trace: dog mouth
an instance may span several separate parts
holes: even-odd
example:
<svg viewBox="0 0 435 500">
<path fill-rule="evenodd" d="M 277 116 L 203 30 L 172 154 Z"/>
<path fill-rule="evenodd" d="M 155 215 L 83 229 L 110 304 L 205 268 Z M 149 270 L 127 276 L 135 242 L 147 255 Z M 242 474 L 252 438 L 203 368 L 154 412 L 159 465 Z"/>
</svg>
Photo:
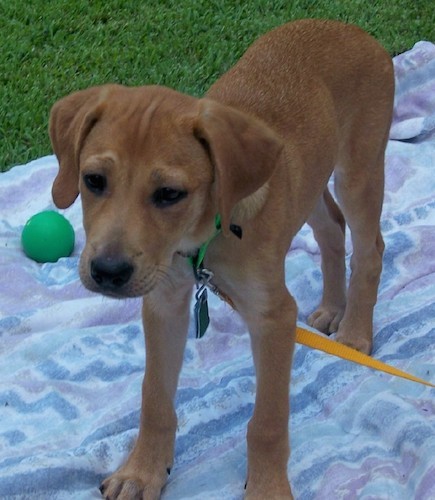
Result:
<svg viewBox="0 0 435 500">
<path fill-rule="evenodd" d="M 91 291 L 114 298 L 131 298 L 143 296 L 149 293 L 153 290 L 160 279 L 165 279 L 166 274 L 159 266 L 147 269 L 141 272 L 137 268 L 133 263 L 125 259 L 110 257 L 96 257 L 88 262 L 82 259 L 80 266 L 80 277 L 84 286 Z"/>
</svg>

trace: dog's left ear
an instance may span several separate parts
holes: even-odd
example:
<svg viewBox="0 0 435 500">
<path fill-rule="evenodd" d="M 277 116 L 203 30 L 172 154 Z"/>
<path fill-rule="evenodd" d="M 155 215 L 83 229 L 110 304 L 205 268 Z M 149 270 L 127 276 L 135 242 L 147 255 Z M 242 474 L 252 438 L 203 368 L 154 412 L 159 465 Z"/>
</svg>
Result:
<svg viewBox="0 0 435 500">
<path fill-rule="evenodd" d="M 265 184 L 271 176 L 283 147 L 282 142 L 273 130 L 256 118 L 225 105 L 216 102 L 210 99 L 201 99 L 199 103 L 199 113 L 194 131 L 196 136 L 205 146 L 215 170 L 218 209 L 222 219 L 222 227 L 224 234 L 229 235 L 231 220 L 231 214 L 236 204 L 243 199 L 252 194 Z"/>
</svg>

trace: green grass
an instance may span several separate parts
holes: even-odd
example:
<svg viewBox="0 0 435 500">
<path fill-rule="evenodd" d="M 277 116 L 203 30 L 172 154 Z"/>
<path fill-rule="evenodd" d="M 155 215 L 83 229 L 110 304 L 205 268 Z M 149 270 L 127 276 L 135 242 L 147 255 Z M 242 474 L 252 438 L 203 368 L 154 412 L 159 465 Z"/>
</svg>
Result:
<svg viewBox="0 0 435 500">
<path fill-rule="evenodd" d="M 382 0 L 269 0 L 94 0 L 32 0 L 24 1 L 0 0 L 0 170 L 4 171 L 14 165 L 51 153 L 47 132 L 49 110 L 57 99 L 75 90 L 107 82 L 115 82 L 132 85 L 149 84 L 162 84 L 196 95 L 201 95 L 214 80 L 234 63 L 252 41 L 267 30 L 290 20 L 306 17 L 333 18 L 356 23 L 378 38 L 392 55 L 411 48 L 416 41 L 423 39 L 434 41 L 435 11 L 432 0 L 397 0 L 389 2 Z"/>
</svg>

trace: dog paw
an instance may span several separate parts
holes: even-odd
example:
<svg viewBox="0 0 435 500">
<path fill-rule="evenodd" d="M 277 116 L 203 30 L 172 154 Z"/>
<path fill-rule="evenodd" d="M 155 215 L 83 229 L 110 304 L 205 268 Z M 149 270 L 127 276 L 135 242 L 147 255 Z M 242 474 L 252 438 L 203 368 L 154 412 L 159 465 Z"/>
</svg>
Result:
<svg viewBox="0 0 435 500">
<path fill-rule="evenodd" d="M 336 307 L 329 307 L 321 306 L 309 316 L 308 321 L 308 325 L 326 334 L 329 334 L 337 332 L 340 322 L 343 317 L 344 313 L 344 308 Z"/>
<path fill-rule="evenodd" d="M 364 354 L 370 355 L 372 348 L 372 341 L 366 339 L 362 337 L 350 337 L 339 332 L 336 337 L 336 341 L 343 344 Z"/>
<path fill-rule="evenodd" d="M 273 500 L 293 500 L 294 498 L 289 488 L 288 490 L 279 492 L 266 491 L 266 492 L 257 491 L 247 492 L 245 493 L 244 500 L 266 500 L 264 499 Z"/>
<path fill-rule="evenodd" d="M 121 470 L 108 478 L 100 485 L 100 491 L 104 499 L 109 500 L 156 500 L 160 499 L 162 489 L 166 481 L 166 477 L 160 476 L 153 477 L 139 474 L 142 471 L 132 471 L 130 474 L 126 471 Z M 169 468 L 167 472 L 169 475 Z"/>
<path fill-rule="evenodd" d="M 281 478 L 273 479 L 265 485 L 265 481 L 257 482 L 249 478 L 245 484 L 245 489 L 244 500 L 293 500 L 294 498 L 292 494 L 290 483 L 288 481 L 287 476 Z"/>
</svg>

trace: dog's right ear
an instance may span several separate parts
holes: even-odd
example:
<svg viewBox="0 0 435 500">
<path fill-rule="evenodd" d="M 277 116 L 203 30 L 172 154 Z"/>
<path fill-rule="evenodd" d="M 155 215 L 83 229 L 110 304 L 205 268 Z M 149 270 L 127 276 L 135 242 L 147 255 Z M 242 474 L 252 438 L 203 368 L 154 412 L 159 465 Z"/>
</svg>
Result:
<svg viewBox="0 0 435 500">
<path fill-rule="evenodd" d="M 108 86 L 99 86 L 76 92 L 63 98 L 54 104 L 50 114 L 49 133 L 53 149 L 59 161 L 59 171 L 52 188 L 52 195 L 54 202 L 58 208 L 66 208 L 72 204 L 79 194 L 79 159 L 81 150 L 86 137 L 101 116 L 108 91 Z"/>
</svg>

